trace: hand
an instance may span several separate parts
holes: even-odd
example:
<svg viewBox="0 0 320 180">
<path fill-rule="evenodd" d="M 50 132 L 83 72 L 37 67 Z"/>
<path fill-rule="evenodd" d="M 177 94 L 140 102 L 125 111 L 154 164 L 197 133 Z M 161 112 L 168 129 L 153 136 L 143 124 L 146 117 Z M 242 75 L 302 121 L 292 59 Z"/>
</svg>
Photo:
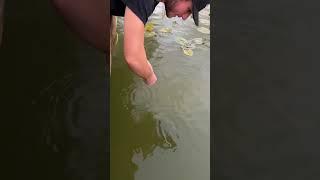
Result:
<svg viewBox="0 0 320 180">
<path fill-rule="evenodd" d="M 144 81 L 147 85 L 151 86 L 155 84 L 157 80 L 157 78 L 153 70 L 152 66 L 148 60 L 147 62 L 148 64 L 151 69 L 152 73 L 152 75 L 146 78 Z"/>
<path fill-rule="evenodd" d="M 157 78 L 154 72 L 148 79 L 144 80 L 144 81 L 147 85 L 151 86 L 155 84 L 157 80 Z"/>
</svg>

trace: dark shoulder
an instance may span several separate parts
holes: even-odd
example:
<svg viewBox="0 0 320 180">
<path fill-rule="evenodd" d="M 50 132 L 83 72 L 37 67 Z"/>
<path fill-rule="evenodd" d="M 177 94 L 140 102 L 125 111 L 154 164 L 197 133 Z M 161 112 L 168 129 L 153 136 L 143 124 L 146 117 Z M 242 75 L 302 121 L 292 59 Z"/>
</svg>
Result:
<svg viewBox="0 0 320 180">
<path fill-rule="evenodd" d="M 144 24 L 146 24 L 147 21 L 149 16 L 152 14 L 155 8 L 159 2 L 155 0 L 123 0 L 123 1 L 126 5 L 130 9 L 135 13 Z"/>
</svg>

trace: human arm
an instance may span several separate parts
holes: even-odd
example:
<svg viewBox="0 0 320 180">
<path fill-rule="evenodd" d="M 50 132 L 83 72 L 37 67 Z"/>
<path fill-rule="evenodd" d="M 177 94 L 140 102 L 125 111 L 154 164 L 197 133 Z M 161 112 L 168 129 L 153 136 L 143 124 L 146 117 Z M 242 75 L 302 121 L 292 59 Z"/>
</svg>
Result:
<svg viewBox="0 0 320 180">
<path fill-rule="evenodd" d="M 124 18 L 124 53 L 125 59 L 129 67 L 133 72 L 139 76 L 144 79 L 145 83 L 149 85 L 153 85 L 157 80 L 156 76 L 151 65 L 147 59 L 145 50 L 144 45 L 144 25 L 142 21 L 126 6 Z"/>
</svg>

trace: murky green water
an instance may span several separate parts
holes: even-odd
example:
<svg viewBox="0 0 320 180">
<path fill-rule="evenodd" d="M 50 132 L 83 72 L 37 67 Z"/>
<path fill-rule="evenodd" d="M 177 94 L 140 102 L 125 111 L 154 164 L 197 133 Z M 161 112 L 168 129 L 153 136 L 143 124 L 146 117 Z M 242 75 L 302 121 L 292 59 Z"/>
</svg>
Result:
<svg viewBox="0 0 320 180">
<path fill-rule="evenodd" d="M 154 23 L 154 29 L 156 36 L 145 38 L 145 45 L 148 57 L 158 77 L 158 81 L 155 86 L 147 87 L 142 80 L 133 74 L 128 68 L 124 61 L 123 54 L 123 19 L 119 19 L 118 31 L 119 35 L 119 41 L 114 53 L 111 82 L 111 180 L 197 180 L 208 180 L 210 176 L 210 151 L 209 147 L 210 143 L 210 120 L 209 116 L 210 110 L 210 53 L 209 34 L 204 34 L 198 31 L 191 18 L 185 21 L 178 19 L 167 19 L 163 14 L 163 7 L 160 3 L 149 20 Z M 177 37 L 182 37 L 188 40 L 194 38 L 203 38 L 204 44 L 196 46 L 191 57 L 185 55 L 176 40 Z M 199 26 L 209 28 L 209 6 L 200 13 L 201 22 Z M 172 28 L 172 33 L 160 33 L 159 30 L 164 27 Z"/>
</svg>

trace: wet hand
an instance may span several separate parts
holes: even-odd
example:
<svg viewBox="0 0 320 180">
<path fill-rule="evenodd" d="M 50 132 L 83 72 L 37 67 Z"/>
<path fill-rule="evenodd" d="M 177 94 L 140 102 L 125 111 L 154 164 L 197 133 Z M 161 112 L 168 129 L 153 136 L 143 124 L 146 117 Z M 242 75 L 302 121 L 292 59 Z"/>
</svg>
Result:
<svg viewBox="0 0 320 180">
<path fill-rule="evenodd" d="M 155 74 L 154 72 L 150 77 L 143 81 L 148 85 L 151 86 L 155 84 L 157 80 L 157 78 Z"/>
<path fill-rule="evenodd" d="M 148 60 L 147 62 L 148 64 L 151 69 L 152 73 L 152 75 L 146 78 L 144 81 L 147 85 L 151 86 L 155 84 L 157 80 L 157 78 L 153 70 L 152 66 L 149 62 Z"/>
</svg>

